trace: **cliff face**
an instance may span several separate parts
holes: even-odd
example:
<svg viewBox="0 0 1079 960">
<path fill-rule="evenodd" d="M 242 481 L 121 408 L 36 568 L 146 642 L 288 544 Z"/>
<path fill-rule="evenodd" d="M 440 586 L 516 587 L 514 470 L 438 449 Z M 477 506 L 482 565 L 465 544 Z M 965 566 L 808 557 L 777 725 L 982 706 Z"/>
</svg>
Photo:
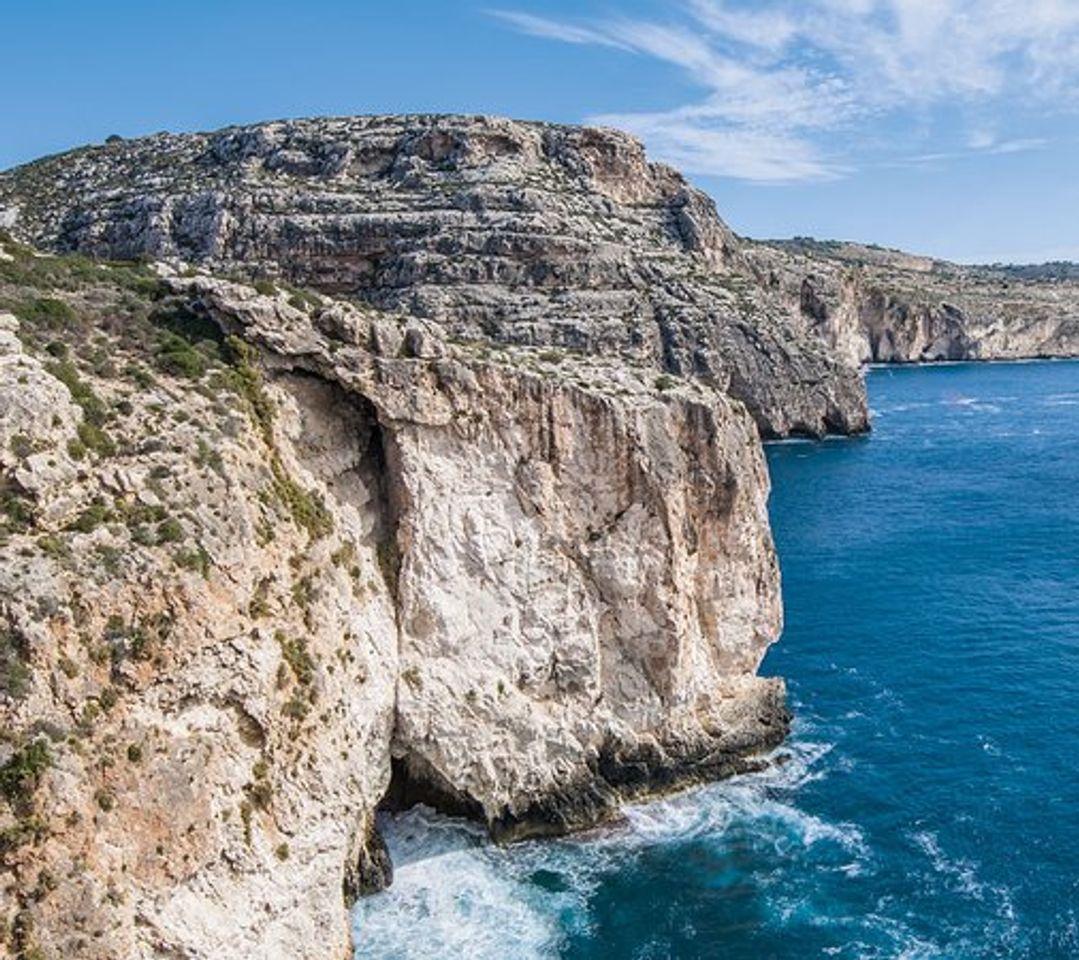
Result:
<svg viewBox="0 0 1079 960">
<path fill-rule="evenodd" d="M 377 805 L 426 801 L 482 819 L 499 839 L 561 832 L 608 818 L 625 797 L 742 770 L 786 733 L 782 683 L 754 675 L 780 624 L 778 577 L 766 516 L 767 477 L 754 423 L 742 405 L 696 380 L 656 379 L 654 369 L 611 358 L 446 340 L 434 324 L 262 283 L 259 290 L 201 273 L 50 257 L 0 242 L 0 416 L 0 728 L 0 913 L 8 925 L 0 955 L 59 957 L 339 957 L 347 950 L 349 901 L 387 882 L 389 867 L 372 820 Z"/>
<path fill-rule="evenodd" d="M 768 484 L 759 437 L 867 428 L 858 362 L 1074 352 L 1070 289 L 872 252 L 753 244 L 733 237 L 706 198 L 620 133 L 486 119 L 417 117 L 303 121 L 105 145 L 0 173 L 0 224 L 57 252 L 166 259 L 149 267 L 38 253 L 0 235 L 0 909 L 0 955 L 58 957 L 340 957 L 347 947 L 349 902 L 387 882 L 391 868 L 375 827 L 375 808 L 425 802 L 481 820 L 499 840 L 560 833 L 609 819 L 624 799 L 748 768 L 787 731 L 782 684 L 755 674 L 780 625 L 778 574 L 766 516 Z"/>
<path fill-rule="evenodd" d="M 1079 282 L 1068 271 L 1039 273 L 1035 268 L 969 267 L 856 244 L 795 241 L 781 244 L 752 244 L 745 247 L 745 255 L 755 266 L 759 279 L 800 313 L 809 331 L 822 339 L 838 356 L 850 364 L 960 360 L 997 360 L 1079 356 Z"/>
<path fill-rule="evenodd" d="M 765 436 L 858 432 L 867 428 L 864 389 L 853 367 L 836 361 L 782 300 L 760 285 L 710 199 L 669 168 L 648 162 L 638 141 L 613 131 L 484 118 L 418 116 L 308 120 L 272 123 L 202 135 L 164 135 L 81 150 L 0 174 L 0 223 L 40 247 L 110 258 L 177 257 L 222 271 L 275 277 L 435 321 L 452 337 L 606 353 L 671 374 L 696 377 L 746 403 Z"/>
</svg>

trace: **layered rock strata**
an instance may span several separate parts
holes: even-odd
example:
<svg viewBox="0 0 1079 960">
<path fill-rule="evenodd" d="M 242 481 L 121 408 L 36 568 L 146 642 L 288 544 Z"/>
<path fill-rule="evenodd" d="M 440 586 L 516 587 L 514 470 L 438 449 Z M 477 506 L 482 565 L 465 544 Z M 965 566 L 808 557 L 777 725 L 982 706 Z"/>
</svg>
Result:
<svg viewBox="0 0 1079 960">
<path fill-rule="evenodd" d="M 1079 357 L 1079 280 L 1071 269 L 994 266 L 963 266 L 880 248 L 854 244 L 802 240 L 783 243 L 744 245 L 744 255 L 754 266 L 760 283 L 779 294 L 801 316 L 806 328 L 849 364 Z"/>
<path fill-rule="evenodd" d="M 709 386 L 607 358 L 525 347 L 447 341 L 435 324 L 261 283 L 259 290 L 188 269 L 145 268 L 43 256 L 4 242 L 0 293 L 0 447 L 3 561 L 0 565 L 0 908 L 12 957 L 341 957 L 347 949 L 349 901 L 386 881 L 389 867 L 373 821 L 379 804 L 424 801 L 482 819 L 500 840 L 557 833 L 608 819 L 623 799 L 745 769 L 787 731 L 782 683 L 754 675 L 780 624 L 778 575 L 766 517 L 767 478 L 755 424 L 743 405 Z"/>
<path fill-rule="evenodd" d="M 435 321 L 452 337 L 605 353 L 670 374 L 696 377 L 746 403 L 765 436 L 858 432 L 868 427 L 864 390 L 854 368 L 835 360 L 784 301 L 757 282 L 741 253 L 741 244 L 717 215 L 712 201 L 669 167 L 648 162 L 640 143 L 621 132 L 479 117 L 409 116 L 300 120 L 228 129 L 213 134 L 163 135 L 80 150 L 0 174 L 0 223 L 38 246 L 106 258 L 177 257 L 226 272 L 275 277 Z"/>
</svg>

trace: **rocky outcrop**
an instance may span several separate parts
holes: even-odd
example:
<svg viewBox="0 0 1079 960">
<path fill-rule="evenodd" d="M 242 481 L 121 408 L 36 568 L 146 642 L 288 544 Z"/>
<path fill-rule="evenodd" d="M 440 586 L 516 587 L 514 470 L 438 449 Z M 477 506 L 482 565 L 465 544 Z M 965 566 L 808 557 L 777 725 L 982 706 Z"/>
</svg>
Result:
<svg viewBox="0 0 1079 960">
<path fill-rule="evenodd" d="M 275 363 L 337 385 L 343 398 L 360 395 L 373 405 L 382 434 L 394 537 L 392 557 L 383 555 L 397 606 L 399 683 L 393 750 L 399 782 L 390 793 L 476 814 L 502 839 L 562 832 L 606 819 L 626 796 L 740 770 L 746 755 L 780 742 L 787 724 L 780 684 L 754 675 L 780 624 L 777 568 L 766 513 L 768 479 L 752 422 L 740 406 L 704 387 L 674 383 L 659 392 L 634 368 L 520 350 L 489 356 L 486 346 L 448 348 L 429 325 L 396 329 L 340 306 L 319 314 L 313 327 L 345 338 L 311 340 L 311 321 L 290 305 L 237 302 L 237 288 L 216 280 L 172 280 L 220 323 L 270 351 Z"/>
<path fill-rule="evenodd" d="M 410 116 L 301 120 L 227 129 L 213 134 L 156 136 L 79 150 L 0 174 L 0 223 L 40 247 L 107 258 L 176 257 L 221 271 L 277 278 L 435 321 L 451 337 L 611 354 L 667 374 L 696 377 L 746 403 L 765 436 L 858 432 L 868 427 L 864 389 L 854 368 L 836 361 L 780 298 L 758 283 L 742 253 L 742 245 L 718 217 L 711 200 L 667 166 L 649 163 L 639 142 L 615 131 L 477 117 Z"/>
<path fill-rule="evenodd" d="M 707 198 L 621 133 L 484 118 L 377 117 L 264 124 L 203 135 L 159 136 L 71 152 L 0 175 L 0 225 L 66 256 L 41 255 L 0 234 L 0 920 L 0 957 L 340 957 L 348 947 L 348 903 L 392 876 L 374 812 L 421 801 L 481 820 L 498 840 L 558 834 L 611 818 L 625 799 L 751 768 L 787 731 L 782 683 L 755 674 L 780 625 L 779 578 L 766 515 L 768 484 L 759 437 L 866 430 L 861 362 L 1073 354 L 1077 345 L 1071 282 L 956 267 L 864 247 L 743 242 L 725 227 Z M 159 259 L 154 269 L 107 258 Z"/>
<path fill-rule="evenodd" d="M 13 311 L 0 320 L 0 518 L 0 912 L 8 927 L 0 955 L 55 957 L 341 957 L 347 948 L 349 900 L 387 882 L 391 868 L 373 820 L 377 805 L 425 801 L 481 819 L 500 840 L 562 832 L 608 819 L 623 799 L 745 769 L 786 733 L 782 682 L 756 677 L 757 664 L 780 628 L 778 574 L 766 517 L 767 478 L 755 424 L 743 405 L 699 380 L 658 377 L 650 365 L 553 349 L 447 340 L 437 324 L 264 283 L 257 289 L 186 268 L 146 268 L 47 256 L 4 242 L 0 298 Z"/>
<path fill-rule="evenodd" d="M 754 264 L 760 281 L 781 295 L 802 318 L 807 330 L 825 342 L 837 355 L 850 364 L 1067 357 L 1079 355 L 1079 282 L 1067 271 L 1039 271 L 1033 268 L 967 267 L 875 247 L 805 240 L 776 244 L 747 244 L 744 255 Z"/>
</svg>

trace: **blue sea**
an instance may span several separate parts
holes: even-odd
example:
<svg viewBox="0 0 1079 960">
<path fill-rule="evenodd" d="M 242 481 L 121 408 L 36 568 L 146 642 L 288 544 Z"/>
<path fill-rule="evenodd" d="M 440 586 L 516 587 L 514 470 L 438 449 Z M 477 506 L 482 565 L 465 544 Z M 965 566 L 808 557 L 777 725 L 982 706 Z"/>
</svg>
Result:
<svg viewBox="0 0 1079 960">
<path fill-rule="evenodd" d="M 875 431 L 865 438 L 771 445 L 772 517 L 783 570 L 786 628 L 763 670 L 787 678 L 796 718 L 792 738 L 779 752 L 792 759 L 769 770 L 631 808 L 623 826 L 565 840 L 494 848 L 476 828 L 417 808 L 384 824 L 398 873 L 392 889 L 361 902 L 355 920 L 358 957 L 478 960 L 711 958 L 769 960 L 817 958 L 1079 958 L 1079 363 L 1062 362 L 876 369 L 868 377 Z"/>
</svg>

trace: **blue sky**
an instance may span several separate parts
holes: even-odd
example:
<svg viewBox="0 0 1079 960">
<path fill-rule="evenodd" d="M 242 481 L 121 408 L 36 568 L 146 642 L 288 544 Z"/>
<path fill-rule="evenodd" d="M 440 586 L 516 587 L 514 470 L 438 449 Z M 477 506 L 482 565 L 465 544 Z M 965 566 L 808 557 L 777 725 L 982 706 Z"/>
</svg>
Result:
<svg viewBox="0 0 1079 960">
<path fill-rule="evenodd" d="M 722 215 L 741 233 L 761 237 L 801 234 L 876 242 L 963 261 L 1079 259 L 1079 0 L 576 0 L 419 0 L 193 1 L 155 4 L 101 0 L 37 0 L 5 9 L 5 95 L 0 98 L 0 168 L 117 133 L 128 137 L 160 130 L 196 130 L 286 116 L 404 112 L 481 112 L 566 122 L 595 122 L 624 127 L 642 136 L 654 157 L 675 163 L 715 197 Z"/>
</svg>

